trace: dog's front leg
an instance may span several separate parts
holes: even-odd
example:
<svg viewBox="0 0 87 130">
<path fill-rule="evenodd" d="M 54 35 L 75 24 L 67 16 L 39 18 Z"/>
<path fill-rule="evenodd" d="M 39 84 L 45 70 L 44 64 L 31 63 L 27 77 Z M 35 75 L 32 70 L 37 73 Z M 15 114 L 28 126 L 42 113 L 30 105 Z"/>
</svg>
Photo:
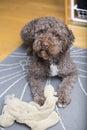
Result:
<svg viewBox="0 0 87 130">
<path fill-rule="evenodd" d="M 43 86 L 43 80 L 40 78 L 42 77 L 36 78 L 33 76 L 30 78 L 29 77 L 29 81 L 30 85 L 33 98 L 33 100 L 39 104 L 39 105 L 43 105 L 44 103 L 45 98 L 44 95 L 44 86 L 43 88 L 44 84 Z"/>
<path fill-rule="evenodd" d="M 74 85 L 75 81 L 76 81 L 78 76 L 77 77 L 77 72 L 74 72 L 64 78 L 62 82 L 59 87 L 58 92 L 58 106 L 61 107 L 65 107 L 71 102 L 71 98 L 70 97 L 71 91 Z"/>
</svg>

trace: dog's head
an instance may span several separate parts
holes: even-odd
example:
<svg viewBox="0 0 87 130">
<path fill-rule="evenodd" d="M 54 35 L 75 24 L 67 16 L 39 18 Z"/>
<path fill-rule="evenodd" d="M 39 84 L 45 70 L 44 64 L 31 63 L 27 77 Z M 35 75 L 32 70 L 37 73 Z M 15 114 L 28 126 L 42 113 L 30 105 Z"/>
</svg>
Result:
<svg viewBox="0 0 87 130">
<path fill-rule="evenodd" d="M 36 54 L 40 57 L 46 60 L 52 57 L 54 57 L 60 52 L 60 48 L 62 47 L 59 47 L 57 41 L 55 37 L 52 37 L 52 35 L 42 35 L 44 34 L 40 35 L 34 42 L 33 45 L 33 49 Z"/>
<path fill-rule="evenodd" d="M 51 35 L 53 34 L 49 34 L 45 35 L 47 34 L 43 34 L 41 35 L 34 41 L 33 46 L 33 51 L 40 57 L 46 60 L 54 58 L 59 55 L 61 51 L 62 53 L 68 49 L 71 45 L 73 40 L 72 39 L 71 43 L 68 43 L 68 41 L 69 41 L 67 37 L 66 39 L 64 35 L 64 39 L 62 35 L 56 36 Z M 74 39 L 74 38 L 75 37 L 71 38 Z"/>
</svg>

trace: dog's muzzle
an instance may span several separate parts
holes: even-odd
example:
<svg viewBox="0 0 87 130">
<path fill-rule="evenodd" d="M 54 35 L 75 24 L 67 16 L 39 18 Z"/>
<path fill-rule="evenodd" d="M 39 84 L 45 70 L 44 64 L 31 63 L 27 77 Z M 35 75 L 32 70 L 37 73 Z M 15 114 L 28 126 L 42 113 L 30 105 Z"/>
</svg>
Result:
<svg viewBox="0 0 87 130">
<path fill-rule="evenodd" d="M 49 44 L 46 42 L 42 43 L 41 44 L 41 49 L 45 51 L 47 51 L 49 48 Z"/>
</svg>

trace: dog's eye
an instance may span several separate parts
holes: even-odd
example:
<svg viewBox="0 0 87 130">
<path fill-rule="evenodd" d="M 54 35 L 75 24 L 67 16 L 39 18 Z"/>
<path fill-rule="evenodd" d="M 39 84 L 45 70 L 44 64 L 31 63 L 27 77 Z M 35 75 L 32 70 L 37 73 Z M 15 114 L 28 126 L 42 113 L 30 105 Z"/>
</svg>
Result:
<svg viewBox="0 0 87 130">
<path fill-rule="evenodd" d="M 60 38 L 59 34 L 54 35 L 58 38 Z"/>
<path fill-rule="evenodd" d="M 45 30 L 40 29 L 42 30 L 40 30 L 37 32 L 35 32 L 39 34 L 39 35 L 45 32 L 43 31 Z"/>
<path fill-rule="evenodd" d="M 53 29 L 52 33 L 55 37 L 59 38 L 60 36 L 55 29 L 54 31 Z"/>
</svg>

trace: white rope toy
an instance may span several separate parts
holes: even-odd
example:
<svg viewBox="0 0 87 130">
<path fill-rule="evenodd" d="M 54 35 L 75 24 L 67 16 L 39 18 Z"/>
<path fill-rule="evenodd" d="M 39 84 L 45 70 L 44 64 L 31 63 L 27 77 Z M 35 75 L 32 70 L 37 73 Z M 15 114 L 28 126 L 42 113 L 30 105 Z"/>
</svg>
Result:
<svg viewBox="0 0 87 130">
<path fill-rule="evenodd" d="M 58 99 L 59 98 L 54 95 L 56 95 L 56 91 L 55 93 L 53 86 L 51 84 L 47 84 L 49 85 L 46 85 L 44 91 L 44 95 L 46 99 L 46 100 L 43 106 L 40 106 L 36 103 L 32 101 L 33 102 L 28 103 L 24 102 L 19 99 L 15 97 L 13 96 L 15 95 L 9 96 L 7 97 L 5 101 L 5 104 L 3 110 L 2 115 L 0 115 L 0 126 L 4 127 L 8 127 L 10 126 L 16 121 L 20 123 L 26 124 L 27 126 L 31 127 L 32 130 L 45 130 L 50 127 L 56 124 L 59 120 L 58 113 L 55 111 L 54 111 L 56 103 Z"/>
</svg>

